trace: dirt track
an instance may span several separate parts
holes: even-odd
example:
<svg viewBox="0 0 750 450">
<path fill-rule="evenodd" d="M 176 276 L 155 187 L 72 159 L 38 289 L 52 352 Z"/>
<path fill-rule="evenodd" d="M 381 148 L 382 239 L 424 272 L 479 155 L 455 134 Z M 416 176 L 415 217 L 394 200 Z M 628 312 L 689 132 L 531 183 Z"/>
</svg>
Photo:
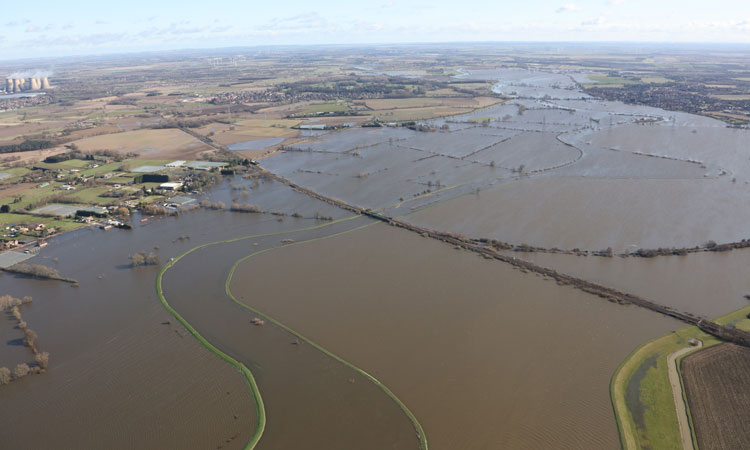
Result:
<svg viewBox="0 0 750 450">
<path fill-rule="evenodd" d="M 668 355 L 667 362 L 668 372 L 676 409 L 683 450 L 695 450 L 693 443 L 691 430 L 688 418 L 687 407 L 682 395 L 682 387 L 679 374 L 677 370 L 676 360 L 681 356 L 692 351 L 696 350 L 696 347 L 689 346 L 681 349 Z M 698 348 L 703 346 L 702 341 L 699 341 Z"/>
</svg>

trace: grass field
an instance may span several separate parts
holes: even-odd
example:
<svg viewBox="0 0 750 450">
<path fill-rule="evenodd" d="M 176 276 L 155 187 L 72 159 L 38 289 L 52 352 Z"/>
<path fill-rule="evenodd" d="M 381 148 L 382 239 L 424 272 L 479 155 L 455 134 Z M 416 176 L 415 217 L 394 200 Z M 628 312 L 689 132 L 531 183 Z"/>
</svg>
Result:
<svg viewBox="0 0 750 450">
<path fill-rule="evenodd" d="M 43 217 L 24 214 L 4 213 L 0 213 L 0 225 L 3 229 L 10 224 L 14 224 L 35 225 L 43 223 L 49 227 L 53 227 L 60 230 L 65 231 L 78 228 L 84 225 L 70 220 L 61 220 L 49 217 Z"/>
<path fill-rule="evenodd" d="M 345 112 L 349 111 L 348 103 L 344 102 L 334 101 L 325 103 L 306 105 L 303 109 L 303 113 L 306 114 L 326 113 L 335 112 Z"/>
<path fill-rule="evenodd" d="M 613 376 L 610 388 L 612 400 L 624 450 L 648 448 L 671 450 L 681 450 L 680 436 L 675 407 L 668 375 L 667 355 L 687 346 L 687 340 L 692 337 L 702 340 L 706 348 L 720 343 L 719 340 L 701 331 L 696 327 L 686 327 L 645 344 L 637 349 L 622 363 Z M 732 323 L 738 328 L 750 330 L 750 320 L 745 317 L 750 311 L 750 306 L 717 319 L 717 323 L 725 324 Z"/>
</svg>

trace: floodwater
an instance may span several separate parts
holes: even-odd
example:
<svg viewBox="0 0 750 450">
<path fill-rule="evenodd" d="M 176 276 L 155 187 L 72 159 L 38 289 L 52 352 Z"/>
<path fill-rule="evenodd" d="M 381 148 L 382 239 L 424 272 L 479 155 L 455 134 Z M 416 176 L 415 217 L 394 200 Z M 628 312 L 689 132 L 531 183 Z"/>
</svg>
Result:
<svg viewBox="0 0 750 450">
<path fill-rule="evenodd" d="M 285 140 L 285 138 L 265 138 L 263 139 L 259 139 L 253 140 L 234 143 L 227 146 L 229 150 L 237 151 L 248 150 L 263 150 L 273 146 L 279 144 Z"/>
<path fill-rule="evenodd" d="M 609 398 L 609 380 L 617 365 L 639 344 L 681 325 L 676 322 L 637 308 L 619 306 L 572 289 L 482 258 L 406 231 L 381 224 L 323 241 L 279 249 L 250 259 L 239 267 L 231 289 L 245 301 L 374 374 L 408 405 L 422 423 L 433 449 L 471 449 L 494 448 L 533 449 L 617 449 L 619 442 Z"/>
<path fill-rule="evenodd" d="M 180 260 L 164 277 L 164 293 L 169 302 L 208 340 L 247 365 L 254 374 L 266 405 L 268 420 L 265 432 L 258 448 L 271 449 L 300 447 L 342 449 L 374 449 L 391 448 L 413 449 L 418 447 L 415 429 L 404 413 L 381 389 L 364 377 L 269 322 L 261 326 L 252 325 L 251 321 L 256 315 L 231 302 L 224 293 L 224 281 L 233 263 L 247 254 L 280 245 L 282 239 L 304 240 L 333 234 L 367 224 L 367 219 L 359 218 L 353 221 L 341 223 L 318 229 L 268 237 L 262 237 L 204 248 Z M 252 299 L 266 287 L 274 289 L 261 278 L 249 277 L 250 289 L 237 293 L 240 299 Z M 296 275 L 285 282 L 298 282 Z"/>
<path fill-rule="evenodd" d="M 139 215 L 134 218 L 135 227 L 132 231 L 87 229 L 55 237 L 30 263 L 48 265 L 79 281 L 80 287 L 56 281 L 41 281 L 5 274 L 0 276 L 0 290 L 4 294 L 34 297 L 32 305 L 21 307 L 24 320 L 38 333 L 40 350 L 50 352 L 50 368 L 47 374 L 33 375 L 0 388 L 0 419 L 5 425 L 0 433 L 3 446 L 19 448 L 46 448 L 53 444 L 62 448 L 243 448 L 256 426 L 254 404 L 245 380 L 237 371 L 206 350 L 162 308 L 155 293 L 154 282 L 158 267 L 127 269 L 128 255 L 141 250 L 159 252 L 162 262 L 204 242 L 245 235 L 253 230 L 267 231 L 316 225 L 315 212 L 341 218 L 344 214 L 270 181 L 250 190 L 259 205 L 290 213 L 297 212 L 304 217 L 282 221 L 269 214 L 239 214 L 227 212 L 192 211 L 178 218 L 157 216 L 141 224 Z M 12 320 L 0 316 L 0 366 L 14 367 L 17 363 L 34 361 L 30 350 L 16 343 L 22 335 Z M 224 182 L 210 193 L 210 199 L 229 203 L 237 191 Z M 237 178 L 234 183 L 251 183 Z"/>
<path fill-rule="evenodd" d="M 747 306 L 749 301 L 743 297 L 750 293 L 750 280 L 747 276 L 747 268 L 750 264 L 750 251 L 744 249 L 721 253 L 709 252 L 693 253 L 681 256 L 664 256 L 651 258 L 617 257 L 613 258 L 559 254 L 513 252 L 513 256 L 531 261 L 543 266 L 553 268 L 561 272 L 635 294 L 675 309 L 712 319 Z"/>
<path fill-rule="evenodd" d="M 576 177 L 543 177 L 524 179 L 498 185 L 474 195 L 466 195 L 411 214 L 407 220 L 427 227 L 460 233 L 473 237 L 487 237 L 517 244 L 523 243 L 549 248 L 571 249 L 576 248 L 596 250 L 612 247 L 616 252 L 631 251 L 641 248 L 676 247 L 693 247 L 711 240 L 718 242 L 733 242 L 750 238 L 747 224 L 750 220 L 750 186 L 721 180 L 615 179 Z"/>
<path fill-rule="evenodd" d="M 50 352 L 50 370 L 44 375 L 31 375 L 0 388 L 0 419 L 4 424 L 0 433 L 3 448 L 104 448 L 112 449 L 211 448 L 242 448 L 252 432 L 255 421 L 252 400 L 245 382 L 234 369 L 203 349 L 159 304 L 154 288 L 155 268 L 128 269 L 119 267 L 126 264 L 130 253 L 160 245 L 166 254 L 181 247 L 169 241 L 186 232 L 198 239 L 197 229 L 186 230 L 181 219 L 152 219 L 150 223 L 131 232 L 116 230 L 83 230 L 52 239 L 49 246 L 29 262 L 48 265 L 79 281 L 79 287 L 56 281 L 41 281 L 4 274 L 0 276 L 0 291 L 17 296 L 32 295 L 33 305 L 21 307 L 24 320 L 38 333 L 40 350 Z M 30 351 L 9 341 L 22 335 L 4 314 L 0 319 L 0 366 L 14 367 L 17 363 L 34 361 Z"/>
</svg>

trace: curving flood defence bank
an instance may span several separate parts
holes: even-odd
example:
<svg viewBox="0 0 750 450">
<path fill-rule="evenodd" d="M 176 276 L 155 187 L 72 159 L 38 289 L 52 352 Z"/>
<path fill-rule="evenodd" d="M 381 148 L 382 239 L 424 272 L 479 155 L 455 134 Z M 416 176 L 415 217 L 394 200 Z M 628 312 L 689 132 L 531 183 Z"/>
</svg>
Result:
<svg viewBox="0 0 750 450">
<path fill-rule="evenodd" d="M 261 411 L 253 438 L 246 448 L 281 448 L 305 437 L 307 444 L 327 445 L 331 448 L 384 448 L 428 448 L 426 436 L 416 418 L 396 396 L 373 376 L 271 318 L 257 313 L 241 304 L 227 289 L 235 266 L 228 266 L 252 250 L 264 252 L 292 240 L 323 239 L 329 235 L 324 231 L 337 235 L 369 226 L 372 222 L 354 227 L 346 223 L 356 219 L 367 220 L 357 215 L 313 227 L 241 237 L 197 246 L 167 263 L 157 279 L 157 288 L 165 306 L 207 348 L 243 372 L 256 398 L 256 407 Z M 261 316 L 269 323 L 264 326 L 252 325 L 251 319 Z M 331 411 L 330 417 L 322 417 L 317 411 Z M 372 430 L 365 430 L 361 422 L 369 422 Z M 167 270 L 178 273 L 162 279 Z M 412 433 L 406 432 L 405 423 L 411 424 Z M 209 270 L 206 266 L 207 261 L 216 261 Z M 399 410 L 403 421 L 393 414 Z M 351 430 L 343 426 L 353 421 Z M 386 398 L 396 410 L 385 404 Z M 226 302 L 227 295 L 236 303 Z M 215 283 L 221 277 L 223 286 Z M 194 276 L 199 269 L 201 277 Z"/>
<path fill-rule="evenodd" d="M 201 335 L 178 313 L 170 306 L 163 294 L 162 283 L 163 274 L 183 257 L 192 251 L 192 249 L 176 258 L 174 258 L 164 265 L 158 274 L 156 280 L 156 291 L 161 303 L 170 314 L 176 319 L 207 349 L 238 370 L 244 377 L 250 388 L 255 404 L 256 418 L 256 427 L 250 439 L 244 447 L 247 450 L 253 450 L 256 446 L 263 434 L 266 422 L 265 409 L 260 391 L 252 374 L 248 368 L 243 364 L 217 348 L 209 342 Z"/>
</svg>

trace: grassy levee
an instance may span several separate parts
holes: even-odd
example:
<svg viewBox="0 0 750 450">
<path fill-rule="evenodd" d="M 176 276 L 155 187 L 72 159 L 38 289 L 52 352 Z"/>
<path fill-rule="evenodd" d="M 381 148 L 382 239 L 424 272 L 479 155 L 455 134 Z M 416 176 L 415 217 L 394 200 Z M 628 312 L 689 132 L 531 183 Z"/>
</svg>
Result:
<svg viewBox="0 0 750 450">
<path fill-rule="evenodd" d="M 253 450 L 261 438 L 264 431 L 266 422 L 265 409 L 260 391 L 254 378 L 250 370 L 243 364 L 217 348 L 209 342 L 201 335 L 178 313 L 168 304 L 162 290 L 162 280 L 163 274 L 180 258 L 176 258 L 163 266 L 158 275 L 156 285 L 157 293 L 163 306 L 174 317 L 205 347 L 211 352 L 218 356 L 226 362 L 238 369 L 244 376 L 249 386 L 254 399 L 257 419 L 255 430 L 251 438 L 245 446 L 245 450 Z"/>
<path fill-rule="evenodd" d="M 233 276 L 238 266 L 249 259 L 259 255 L 276 249 L 328 239 L 348 233 L 353 232 L 372 225 L 372 223 L 331 235 L 293 243 L 287 244 L 280 247 L 274 247 L 254 252 L 238 260 L 231 268 L 225 283 L 225 290 L 227 295 L 232 301 L 251 312 L 281 328 L 330 357 L 364 376 L 377 386 L 397 404 L 413 424 L 418 436 L 421 450 L 428 450 L 428 443 L 426 435 L 423 428 L 416 417 L 402 401 L 385 385 L 376 378 L 364 370 L 337 355 L 291 328 L 281 322 L 246 304 L 238 300 L 233 294 L 230 287 Z"/>
<path fill-rule="evenodd" d="M 692 337 L 702 340 L 705 348 L 723 342 L 693 326 L 688 326 L 639 346 L 622 362 L 613 375 L 610 384 L 610 394 L 623 450 L 634 450 L 644 448 L 682 450 L 679 428 L 672 390 L 668 375 L 667 360 L 668 355 L 686 346 L 688 338 Z M 648 369 L 638 388 L 642 411 L 638 412 L 642 417 L 643 426 L 638 426 L 625 400 L 627 388 L 632 376 L 650 357 L 655 357 L 655 366 Z M 716 319 L 716 323 L 723 324 L 734 323 L 738 329 L 750 330 L 750 320 L 745 317 L 750 311 L 749 306 Z M 689 422 L 692 428 L 692 417 L 690 417 L 689 405 L 686 401 Z M 694 429 L 690 429 L 695 443 L 696 443 Z"/>
<path fill-rule="evenodd" d="M 234 242 L 244 240 L 311 230 L 355 219 L 360 216 L 351 216 L 327 223 L 315 226 L 299 229 L 247 236 L 203 244 L 193 248 L 172 259 L 163 266 L 156 277 L 156 291 L 161 303 L 170 314 L 177 320 L 207 349 L 240 371 L 245 378 L 250 388 L 255 404 L 257 421 L 255 431 L 246 445 L 244 450 L 253 450 L 260 440 L 265 429 L 266 421 L 265 409 L 260 391 L 252 373 L 245 365 L 236 360 L 213 345 L 195 330 L 167 301 L 163 293 L 162 283 L 163 275 L 182 258 L 193 252 L 202 248 L 218 244 Z"/>
<path fill-rule="evenodd" d="M 241 372 L 249 385 L 255 402 L 257 417 L 256 429 L 250 440 L 245 446 L 245 450 L 253 450 L 260 440 L 264 431 L 266 422 L 265 409 L 260 391 L 252 373 L 245 365 L 218 349 L 197 332 L 178 312 L 171 307 L 163 294 L 162 283 L 163 275 L 182 258 L 200 249 L 210 246 L 246 240 L 313 230 L 356 219 L 363 216 L 354 215 L 326 223 L 304 228 L 246 236 L 202 244 L 192 248 L 167 262 L 161 269 L 156 278 L 156 290 L 160 301 L 167 311 L 187 329 L 202 345 Z M 426 435 L 421 425 L 413 414 L 408 408 L 390 389 L 364 370 L 338 356 L 275 319 L 241 302 L 235 298 L 230 289 L 231 280 L 237 267 L 243 262 L 254 256 L 279 248 L 306 243 L 333 237 L 358 230 L 379 223 L 373 222 L 352 229 L 326 236 L 270 248 L 258 251 L 246 256 L 235 262 L 230 271 L 225 283 L 225 291 L 229 298 L 237 304 L 292 334 L 328 356 L 361 374 L 383 390 L 402 410 L 413 424 L 419 437 L 421 450 L 429 450 Z"/>
</svg>

